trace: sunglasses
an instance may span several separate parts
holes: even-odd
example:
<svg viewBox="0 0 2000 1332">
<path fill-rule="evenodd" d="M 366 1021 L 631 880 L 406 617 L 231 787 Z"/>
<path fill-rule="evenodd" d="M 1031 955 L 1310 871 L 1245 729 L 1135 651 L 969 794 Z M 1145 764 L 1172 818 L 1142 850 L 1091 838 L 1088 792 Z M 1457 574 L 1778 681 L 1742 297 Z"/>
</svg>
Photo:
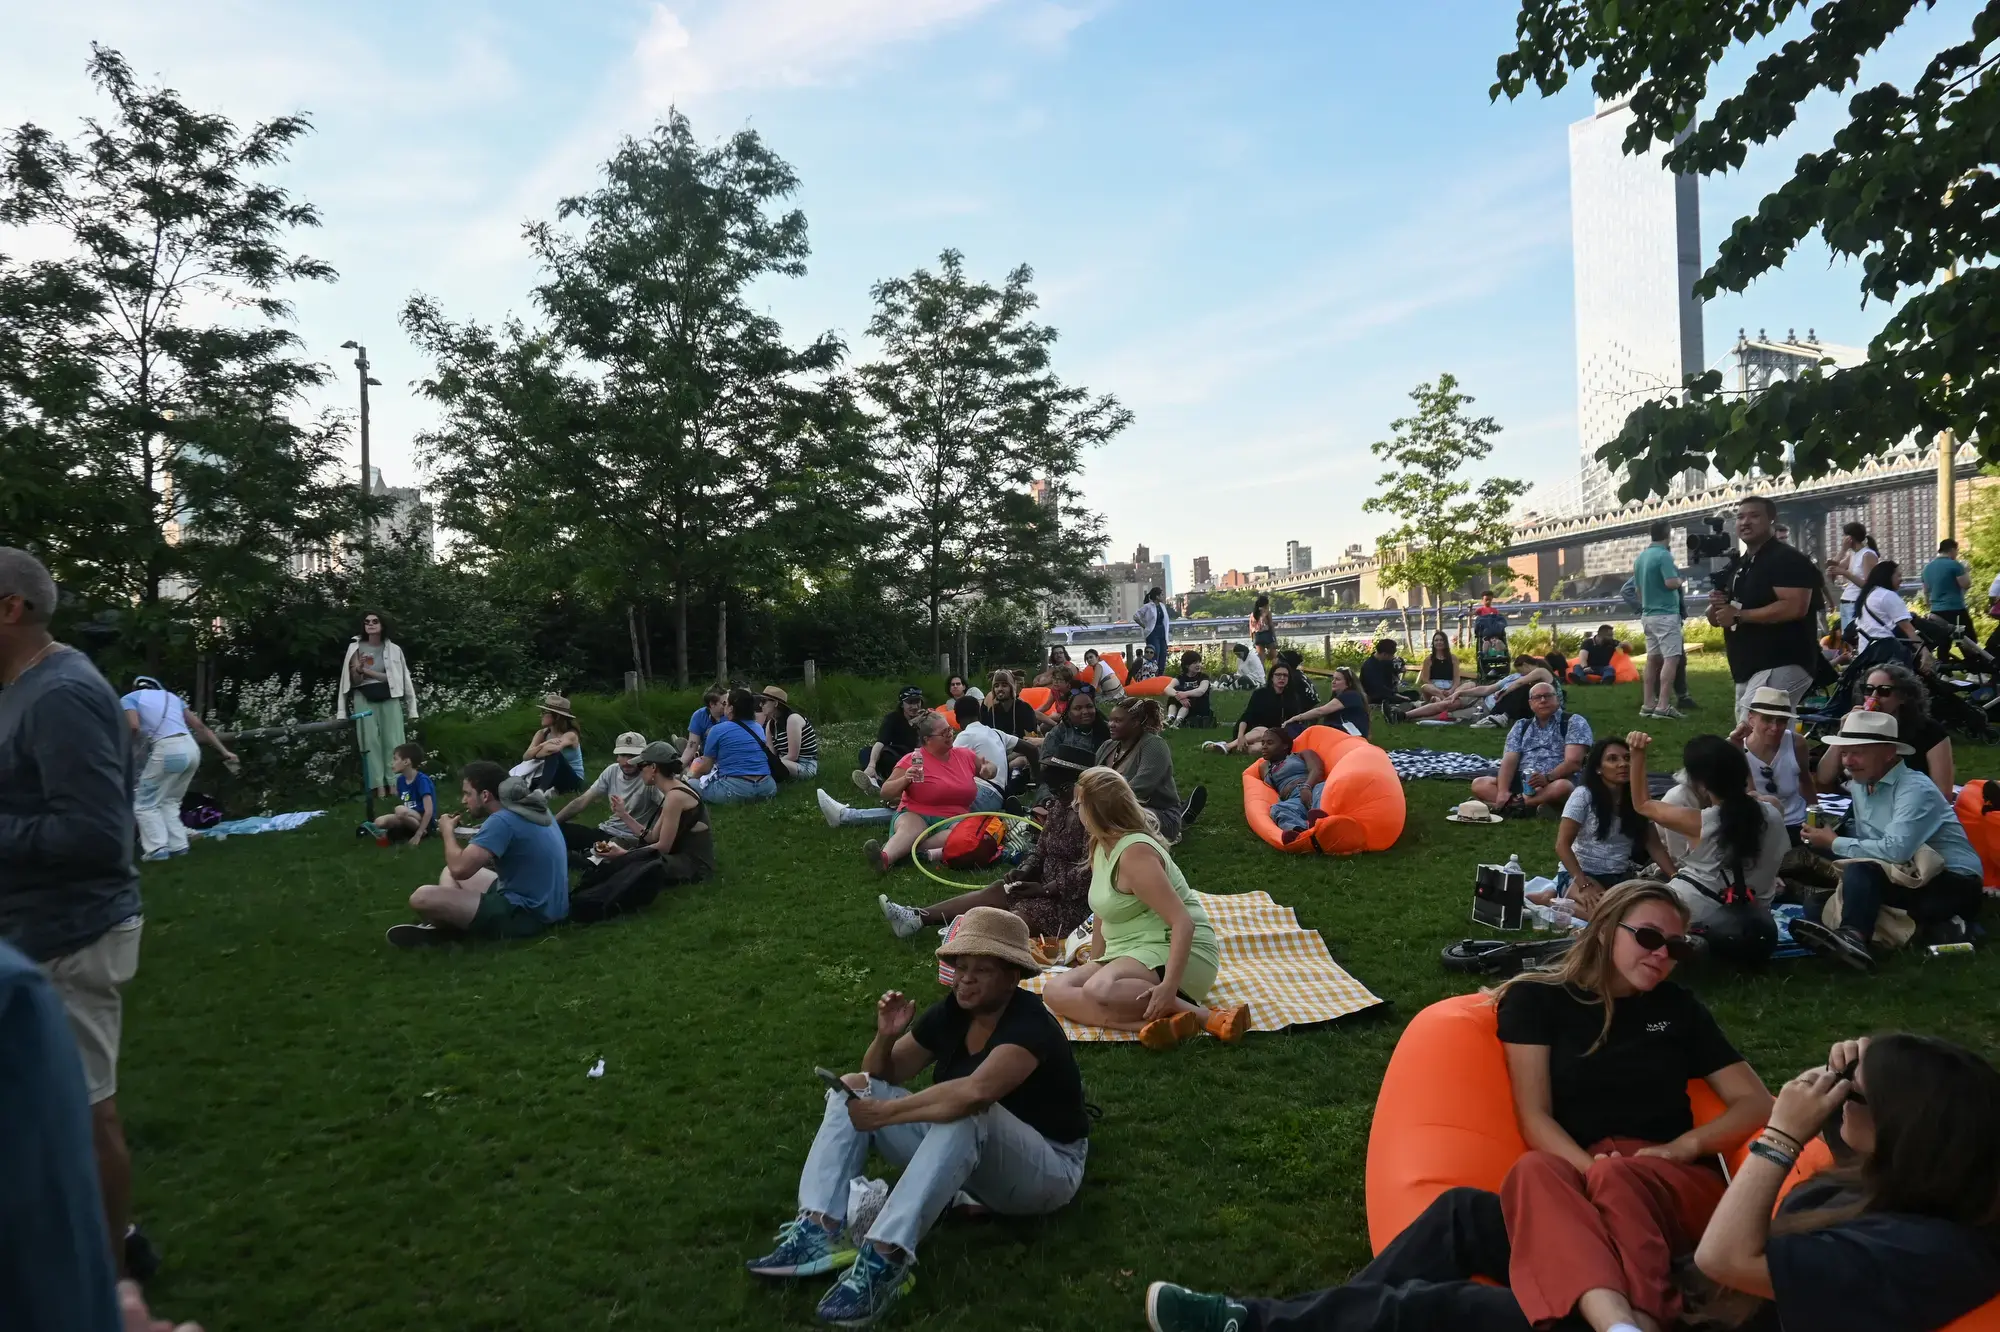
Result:
<svg viewBox="0 0 2000 1332">
<path fill-rule="evenodd" d="M 1895 685 L 1865 685 L 1861 691 L 1867 696 L 1880 698 L 1893 697 L 1897 691 Z"/>
<path fill-rule="evenodd" d="M 1633 926 L 1621 923 L 1619 928 L 1630 933 L 1641 948 L 1648 952 L 1665 950 L 1669 957 L 1676 962 L 1686 962 L 1694 956 L 1693 940 L 1684 935 L 1669 936 L 1650 925 Z"/>
<path fill-rule="evenodd" d="M 1855 1079 L 1858 1072 L 1858 1065 L 1852 1065 L 1847 1068 L 1836 1072 L 1836 1078 L 1848 1084 L 1847 1102 L 1864 1106 L 1868 1104 L 1867 1098 Z"/>
</svg>

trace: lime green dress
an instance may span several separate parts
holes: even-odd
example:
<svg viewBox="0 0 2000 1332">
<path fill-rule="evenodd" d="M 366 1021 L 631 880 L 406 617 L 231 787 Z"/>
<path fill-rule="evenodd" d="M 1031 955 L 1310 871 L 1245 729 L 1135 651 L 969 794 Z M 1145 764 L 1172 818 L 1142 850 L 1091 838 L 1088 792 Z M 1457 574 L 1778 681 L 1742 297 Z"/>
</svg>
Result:
<svg viewBox="0 0 2000 1332">
<path fill-rule="evenodd" d="M 1104 961 L 1131 956 L 1152 970 L 1166 967 L 1171 954 L 1171 929 L 1167 921 L 1135 895 L 1117 891 L 1113 885 L 1115 868 L 1122 854 L 1135 843 L 1146 843 L 1157 853 L 1164 864 L 1169 882 L 1193 921 L 1194 931 L 1180 985 L 1181 993 L 1198 1003 L 1203 1001 L 1219 970 L 1219 949 L 1214 931 L 1199 901 L 1164 845 L 1146 833 L 1132 833 L 1119 841 L 1108 854 L 1100 848 L 1093 851 L 1089 904 L 1100 922 L 1105 943 Z"/>
</svg>

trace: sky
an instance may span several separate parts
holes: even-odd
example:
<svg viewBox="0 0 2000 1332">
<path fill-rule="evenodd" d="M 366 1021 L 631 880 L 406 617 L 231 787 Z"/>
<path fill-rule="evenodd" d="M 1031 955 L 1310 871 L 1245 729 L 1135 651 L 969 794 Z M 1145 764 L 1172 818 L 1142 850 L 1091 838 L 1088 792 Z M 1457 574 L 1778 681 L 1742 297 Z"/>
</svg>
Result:
<svg viewBox="0 0 2000 1332">
<path fill-rule="evenodd" d="M 392 485 L 422 482 L 411 441 L 434 417 L 413 389 L 428 368 L 397 325 L 402 302 L 422 291 L 459 320 L 530 316 L 535 271 L 521 228 L 582 191 L 617 144 L 677 105 L 706 140 L 751 127 L 798 172 L 813 251 L 807 276 L 760 284 L 756 296 L 798 342 L 830 329 L 865 361 L 871 284 L 963 250 L 971 273 L 997 280 L 1018 263 L 1032 265 L 1060 376 L 1129 405 L 1135 424 L 1090 458 L 1080 489 L 1107 521 L 1110 557 L 1169 552 L 1183 587 L 1196 555 L 1223 569 L 1282 563 L 1287 538 L 1307 543 L 1322 564 L 1385 525 L 1360 509 L 1381 471 L 1367 445 L 1386 436 L 1416 385 L 1449 370 L 1502 427 L 1489 471 L 1554 484 L 1578 470 L 1566 126 L 1592 110 L 1586 78 L 1552 99 L 1489 102 L 1495 57 L 1512 44 L 1514 7 L 1499 0 L 1265 0 L 1226 7 L 1183 0 L 702 0 L 470 4 L 431 0 L 290 3 L 0 0 L 0 127 L 31 121 L 66 135 L 103 105 L 83 75 L 91 40 L 119 48 L 139 73 L 240 122 L 305 111 L 316 129 L 269 178 L 319 207 L 325 224 L 295 246 L 335 265 L 341 280 L 292 291 L 307 352 L 343 373 L 325 401 L 352 403 L 346 339 L 365 343 L 373 363 L 372 454 Z M 1739 326 L 1865 346 L 1886 312 L 1860 303 L 1855 268 L 1808 246 L 1780 273 L 1705 310 L 1707 359 L 1721 365 Z M 1820 95 L 1785 137 L 1701 189 L 1705 252 L 1842 122 L 1844 98 Z M 1943 0 L 1863 68 L 1864 82 L 1910 79 L 1930 52 L 1966 33 L 1972 0 Z M 1725 63 L 1715 86 L 1725 92 L 1749 70 L 1755 51 Z"/>
</svg>

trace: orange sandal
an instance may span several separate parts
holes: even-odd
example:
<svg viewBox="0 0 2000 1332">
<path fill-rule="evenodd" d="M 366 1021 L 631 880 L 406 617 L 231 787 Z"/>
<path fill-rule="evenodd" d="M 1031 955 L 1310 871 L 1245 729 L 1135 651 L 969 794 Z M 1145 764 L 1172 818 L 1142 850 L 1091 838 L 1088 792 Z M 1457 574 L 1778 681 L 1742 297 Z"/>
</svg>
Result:
<svg viewBox="0 0 2000 1332">
<path fill-rule="evenodd" d="M 1228 1010 L 1212 1010 L 1205 1028 L 1209 1034 L 1226 1043 L 1240 1041 L 1250 1028 L 1250 1011 L 1247 1005 L 1240 1004 Z"/>
<path fill-rule="evenodd" d="M 1201 1024 L 1193 1013 L 1183 1010 L 1167 1018 L 1154 1020 L 1143 1025 L 1139 1033 L 1139 1042 L 1148 1049 L 1159 1051 L 1169 1050 L 1202 1031 Z"/>
</svg>

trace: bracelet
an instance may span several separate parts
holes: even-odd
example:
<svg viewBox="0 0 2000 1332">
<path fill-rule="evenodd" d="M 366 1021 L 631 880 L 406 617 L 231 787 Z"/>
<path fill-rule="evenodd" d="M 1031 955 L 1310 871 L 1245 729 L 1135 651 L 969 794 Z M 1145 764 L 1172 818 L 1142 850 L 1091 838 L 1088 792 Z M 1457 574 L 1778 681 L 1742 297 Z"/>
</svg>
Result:
<svg viewBox="0 0 2000 1332">
<path fill-rule="evenodd" d="M 1786 1131 L 1777 1129 L 1773 1126 L 1766 1126 L 1760 1136 L 1773 1136 L 1783 1140 L 1780 1146 L 1787 1146 L 1796 1153 L 1803 1150 L 1804 1143 Z"/>
<path fill-rule="evenodd" d="M 1748 1149 L 1750 1154 L 1766 1160 L 1778 1166 L 1781 1170 L 1789 1172 L 1795 1163 L 1796 1157 L 1759 1138 L 1751 1143 Z"/>
</svg>

